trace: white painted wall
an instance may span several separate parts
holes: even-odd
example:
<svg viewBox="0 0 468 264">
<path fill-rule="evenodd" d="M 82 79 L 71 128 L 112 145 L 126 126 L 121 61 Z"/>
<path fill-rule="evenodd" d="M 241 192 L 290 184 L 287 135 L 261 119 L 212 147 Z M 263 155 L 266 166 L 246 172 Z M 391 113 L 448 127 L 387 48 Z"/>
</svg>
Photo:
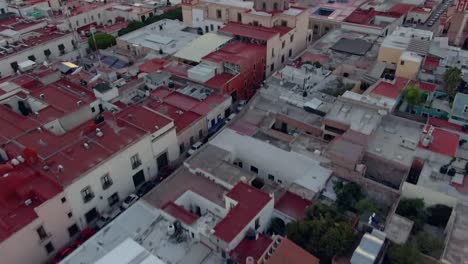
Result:
<svg viewBox="0 0 468 264">
<path fill-rule="evenodd" d="M 109 102 L 114 99 L 118 97 L 119 95 L 118 88 L 114 87 L 111 88 L 111 89 L 103 93 L 100 92 L 95 89 L 93 89 L 94 95 L 98 98 L 102 99 L 104 101 Z"/>
<path fill-rule="evenodd" d="M 231 107 L 232 103 L 232 97 L 228 96 L 230 97 L 226 97 L 226 100 L 221 103 L 211 110 L 206 116 L 207 128 L 209 129 L 212 127 L 211 122 L 212 119 L 216 120 L 215 123 L 219 122 L 221 118 L 222 119 L 227 118 L 227 116 L 225 116 L 225 111 Z"/>
<path fill-rule="evenodd" d="M 204 9 L 194 8 L 192 10 L 192 24 L 194 28 L 200 27 L 203 31 L 203 33 L 212 32 L 216 32 L 218 29 L 218 27 L 223 27 L 224 23 L 218 21 L 206 19 L 204 17 Z"/>
<path fill-rule="evenodd" d="M 1 264 L 8 264 L 42 263 L 51 257 L 70 240 L 68 228 L 75 223 L 74 217 L 70 218 L 67 215 L 71 210 L 68 202 L 62 203 L 61 198 L 65 195 L 61 193 L 44 203 L 35 209 L 38 216 L 37 219 L 0 243 L 0 248 Z M 46 231 L 50 236 L 41 242 L 36 231 L 42 225 Z M 48 255 L 45 246 L 48 242 L 52 242 L 55 251 Z"/>
<path fill-rule="evenodd" d="M 35 56 L 37 64 L 40 64 L 46 60 L 46 58 L 44 54 L 44 50 L 49 49 L 51 52 L 50 59 L 60 57 L 60 51 L 58 47 L 59 44 L 63 44 L 65 47 L 65 53 L 72 51 L 74 48 L 72 44 L 73 37 L 72 34 L 66 34 L 59 38 L 54 39 L 46 43 L 40 45 L 32 46 L 19 52 L 13 54 L 5 57 L 0 60 L 0 71 L 1 77 L 5 77 L 14 74 L 11 64 L 13 62 L 19 63 L 28 60 L 28 56 L 33 55 Z"/>
<path fill-rule="evenodd" d="M 66 195 L 74 214 L 79 220 L 79 226 L 83 228 L 87 225 L 86 220 L 84 215 L 95 206 L 98 212 L 103 212 L 109 210 L 108 198 L 113 194 L 117 192 L 121 201 L 129 194 L 135 191 L 135 187 L 133 181 L 132 176 L 139 171 L 143 170 L 146 180 L 150 179 L 150 175 L 156 175 L 157 171 L 156 161 L 153 157 L 150 138 L 148 135 L 121 152 L 115 154 L 106 161 L 100 164 L 68 186 L 65 191 Z M 90 186 L 95 196 L 91 201 L 84 203 L 81 192 L 86 186 Z M 100 178 L 108 172 L 113 182 L 113 184 L 105 190 L 103 190 Z M 138 168 L 132 169 L 130 158 L 137 153 L 142 163 Z"/>
<path fill-rule="evenodd" d="M 208 212 L 210 212 L 222 218 L 226 216 L 228 210 L 197 194 L 189 190 L 188 190 L 177 199 L 175 203 L 183 207 L 188 211 L 195 213 L 195 207 L 199 205 L 201 213 L 203 215 Z"/>
</svg>

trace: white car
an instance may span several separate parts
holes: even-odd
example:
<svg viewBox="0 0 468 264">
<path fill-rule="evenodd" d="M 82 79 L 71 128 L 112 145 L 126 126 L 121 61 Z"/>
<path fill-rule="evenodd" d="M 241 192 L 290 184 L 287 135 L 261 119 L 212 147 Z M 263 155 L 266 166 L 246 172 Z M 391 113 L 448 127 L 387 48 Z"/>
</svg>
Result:
<svg viewBox="0 0 468 264">
<path fill-rule="evenodd" d="M 98 229 L 101 229 L 114 219 L 121 213 L 121 209 L 120 208 L 116 208 L 110 211 L 111 212 L 101 214 L 96 224 L 96 225 Z"/>
<path fill-rule="evenodd" d="M 227 122 L 231 122 L 236 116 L 236 113 L 233 113 L 229 115 L 226 119 Z"/>
<path fill-rule="evenodd" d="M 135 194 L 130 194 L 130 195 L 126 197 L 120 207 L 121 210 L 124 210 L 128 208 L 132 205 L 138 201 L 139 197 Z"/>
<path fill-rule="evenodd" d="M 237 107 L 237 111 L 239 112 L 244 108 L 247 103 L 247 102 L 246 100 L 242 100 L 240 101 L 239 102 Z"/>
<path fill-rule="evenodd" d="M 203 144 L 203 143 L 199 141 L 195 143 L 191 146 L 191 147 L 187 152 L 190 157 L 192 155 L 201 148 Z"/>
</svg>

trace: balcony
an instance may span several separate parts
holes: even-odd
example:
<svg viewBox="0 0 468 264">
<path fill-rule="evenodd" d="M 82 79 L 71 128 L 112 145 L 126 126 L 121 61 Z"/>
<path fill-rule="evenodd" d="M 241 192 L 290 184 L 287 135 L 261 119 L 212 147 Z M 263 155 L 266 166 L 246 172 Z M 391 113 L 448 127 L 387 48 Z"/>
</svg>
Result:
<svg viewBox="0 0 468 264">
<path fill-rule="evenodd" d="M 88 194 L 84 196 L 83 197 L 83 202 L 86 203 L 92 200 L 95 196 L 95 195 L 91 193 L 92 194 Z"/>
</svg>

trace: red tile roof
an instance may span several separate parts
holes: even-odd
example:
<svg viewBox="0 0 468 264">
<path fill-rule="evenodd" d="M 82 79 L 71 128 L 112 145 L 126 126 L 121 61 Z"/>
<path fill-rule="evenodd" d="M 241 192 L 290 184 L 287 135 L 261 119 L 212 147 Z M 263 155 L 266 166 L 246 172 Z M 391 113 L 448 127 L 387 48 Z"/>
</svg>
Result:
<svg viewBox="0 0 468 264">
<path fill-rule="evenodd" d="M 235 76 L 229 73 L 225 72 L 224 72 L 220 74 L 219 74 L 208 80 L 208 81 L 204 83 L 209 86 L 217 89 L 221 89 L 222 88 L 232 80 Z"/>
<path fill-rule="evenodd" d="M 36 25 L 40 23 L 44 22 L 44 20 L 40 20 L 34 21 L 29 20 L 27 23 L 25 20 L 25 18 L 21 17 L 12 17 L 14 18 L 5 19 L 0 21 L 0 31 L 2 31 L 8 29 L 19 31 Z"/>
<path fill-rule="evenodd" d="M 319 259 L 306 251 L 288 239 L 287 238 L 283 238 L 280 244 L 277 249 L 273 253 L 273 254 L 267 262 L 267 264 L 286 264 L 284 263 L 291 264 L 319 264 Z"/>
<path fill-rule="evenodd" d="M 433 137 L 432 141 L 428 147 L 424 147 L 420 141 L 418 146 L 423 149 L 426 149 L 430 151 L 451 157 L 455 157 L 459 146 L 460 137 L 458 134 L 445 130 L 438 128 L 433 129 L 432 137 Z M 426 125 L 426 129 L 430 129 L 428 125 Z"/>
<path fill-rule="evenodd" d="M 268 40 L 272 38 L 277 35 L 283 36 L 284 35 L 292 30 L 291 28 L 282 26 L 278 26 L 270 28 L 265 27 L 261 26 L 256 26 L 237 23 L 230 22 L 225 26 L 218 30 L 224 33 L 228 33 L 233 35 L 246 37 L 261 40 Z"/>
<path fill-rule="evenodd" d="M 447 129 L 454 131 L 461 132 L 467 134 L 468 134 L 468 131 L 464 131 L 463 128 L 463 126 L 452 123 L 445 120 L 440 119 L 433 117 L 429 117 L 428 120 L 427 124 L 437 127 Z"/>
<path fill-rule="evenodd" d="M 270 195 L 247 184 L 240 181 L 236 186 L 227 193 L 226 196 L 238 202 L 237 205 L 233 207 L 225 217 L 214 228 L 216 236 L 229 244 L 236 236 L 240 234 L 245 227 L 259 214 L 272 199 Z"/>
<path fill-rule="evenodd" d="M 163 211 L 169 214 L 175 218 L 188 225 L 190 225 L 197 221 L 199 218 L 198 216 L 188 211 L 184 208 L 171 201 L 169 201 L 161 208 Z"/>
<path fill-rule="evenodd" d="M 171 118 L 175 123 L 177 135 L 181 133 L 187 128 L 202 118 L 202 116 L 196 113 L 189 111 L 185 111 L 182 109 L 172 105 L 166 103 L 162 103 L 151 99 L 147 101 L 147 106 L 151 109 L 156 111 L 163 115 Z"/>
<path fill-rule="evenodd" d="M 13 234 L 29 224 L 38 217 L 34 209 L 39 206 L 44 202 L 60 193 L 63 190 L 62 187 L 52 180 L 25 164 L 14 167 L 6 164 L 0 165 L 2 177 L 0 177 L 0 242 L 6 239 Z M 26 206 L 25 201 L 31 198 L 32 204 Z"/>
<path fill-rule="evenodd" d="M 425 60 L 423 66 L 429 68 L 435 68 L 439 66 L 440 64 L 440 58 L 439 58 L 428 56 Z"/>
<path fill-rule="evenodd" d="M 157 71 L 162 69 L 171 61 L 163 59 L 155 58 L 144 63 L 139 66 L 139 70 L 140 72 L 149 73 Z"/>
<path fill-rule="evenodd" d="M 275 209 L 297 220 L 305 219 L 307 208 L 312 205 L 312 202 L 297 195 L 291 192 L 286 191 L 278 200 L 275 204 Z"/>
<path fill-rule="evenodd" d="M 400 95 L 400 94 L 406 86 L 408 82 L 408 80 L 404 78 L 398 77 L 394 84 L 381 80 L 379 82 L 375 88 L 371 91 L 371 93 L 386 97 L 393 99 L 397 99 Z"/>
<path fill-rule="evenodd" d="M 266 48 L 264 45 L 248 43 L 243 43 L 238 41 L 234 41 L 226 45 L 220 49 L 205 56 L 203 59 L 219 63 L 220 62 L 230 62 L 238 64 L 247 63 L 249 64 L 251 62 L 252 58 L 258 56 L 258 54 L 264 54 L 266 57 Z"/>
<path fill-rule="evenodd" d="M 140 105 L 135 105 L 126 108 L 117 114 L 118 118 L 143 130 L 153 133 L 171 123 L 172 121 L 158 113 Z"/>
<path fill-rule="evenodd" d="M 431 83 L 419 81 L 411 81 L 410 83 L 411 85 L 415 85 L 415 84 L 419 85 L 420 89 L 427 92 L 432 93 L 436 91 L 436 85 Z"/>
<path fill-rule="evenodd" d="M 260 259 L 268 249 L 273 241 L 271 238 L 263 234 L 259 234 L 257 240 L 252 240 L 245 238 L 237 245 L 235 249 L 231 251 L 230 256 L 238 263 L 242 263 L 242 264 L 246 263 L 246 257 L 253 257 L 255 261 L 261 260 Z"/>
<path fill-rule="evenodd" d="M 180 93 L 175 92 L 170 94 L 169 94 L 165 97 L 164 98 L 164 102 L 182 109 L 182 110 L 186 111 L 190 110 L 200 103 L 200 101 L 195 99 L 191 97 Z"/>
<path fill-rule="evenodd" d="M 404 15 L 415 8 L 415 5 L 400 3 L 399 3 L 395 5 L 387 12 L 397 15 L 402 16 Z"/>
<path fill-rule="evenodd" d="M 162 99 L 164 98 L 173 92 L 170 88 L 163 86 L 156 88 L 155 90 L 151 91 L 151 95 L 152 97 L 156 97 Z"/>
</svg>

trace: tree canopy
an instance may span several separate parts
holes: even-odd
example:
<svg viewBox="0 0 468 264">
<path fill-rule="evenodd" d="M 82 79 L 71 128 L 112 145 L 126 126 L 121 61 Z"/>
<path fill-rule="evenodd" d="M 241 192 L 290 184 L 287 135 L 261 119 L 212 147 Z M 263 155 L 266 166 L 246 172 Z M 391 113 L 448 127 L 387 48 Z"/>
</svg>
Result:
<svg viewBox="0 0 468 264">
<path fill-rule="evenodd" d="M 307 250 L 325 262 L 329 261 L 333 256 L 343 254 L 349 252 L 353 247 L 357 241 L 358 237 L 357 233 L 349 222 L 341 219 L 338 213 L 328 206 L 318 203 L 315 206 L 308 210 L 306 219 L 302 221 L 294 221 L 289 223 L 286 227 L 286 233 L 287 237 L 303 248 Z"/>
<path fill-rule="evenodd" d="M 336 202 L 339 209 L 345 210 L 349 210 L 353 208 L 356 204 L 363 196 L 361 189 L 361 187 L 357 184 L 353 182 L 347 183 L 340 182 L 336 182 L 334 188 L 337 197 L 337 201 Z"/>
<path fill-rule="evenodd" d="M 446 91 L 450 98 L 453 99 L 458 91 L 458 87 L 460 84 L 462 80 L 462 72 L 460 68 L 456 67 L 451 67 L 446 70 L 444 74 L 443 79 L 445 83 Z"/>
<path fill-rule="evenodd" d="M 404 99 L 411 105 L 418 105 L 425 102 L 427 98 L 427 94 L 421 90 L 419 85 L 415 84 L 417 85 L 410 85 L 404 90 L 403 95 Z"/>
<path fill-rule="evenodd" d="M 413 221 L 414 225 L 413 230 L 415 231 L 419 231 L 423 226 L 426 220 L 427 216 L 425 209 L 425 204 L 423 200 L 424 199 L 407 199 L 403 198 L 400 202 L 396 211 L 396 213 L 409 219 Z"/>
<path fill-rule="evenodd" d="M 95 35 L 94 33 L 95 42 L 92 35 L 88 39 L 88 43 L 91 49 L 96 50 L 96 45 L 98 49 L 105 49 L 112 46 L 116 44 L 116 42 L 115 37 L 109 34 L 105 33 L 96 33 Z"/>
<path fill-rule="evenodd" d="M 423 262 L 422 257 L 417 247 L 414 243 L 407 243 L 405 244 L 400 246 L 398 245 L 394 245 L 389 249 L 388 253 L 388 257 L 390 261 L 390 263 L 395 264 L 422 264 Z"/>
</svg>

